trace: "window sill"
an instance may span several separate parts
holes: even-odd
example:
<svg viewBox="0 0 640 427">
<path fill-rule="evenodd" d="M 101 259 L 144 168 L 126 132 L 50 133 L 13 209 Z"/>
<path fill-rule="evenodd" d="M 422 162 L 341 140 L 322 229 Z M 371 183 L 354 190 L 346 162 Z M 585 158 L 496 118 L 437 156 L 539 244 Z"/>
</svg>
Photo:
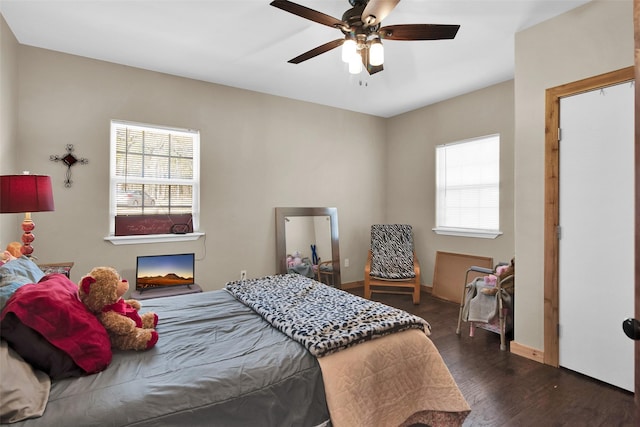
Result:
<svg viewBox="0 0 640 427">
<path fill-rule="evenodd" d="M 202 232 L 192 232 L 194 233 L 180 234 L 165 234 L 143 235 L 121 236 L 108 236 L 103 239 L 115 245 L 144 244 L 189 241 L 195 241 L 206 234 Z"/>
<path fill-rule="evenodd" d="M 490 239 L 494 239 L 503 234 L 500 230 L 488 230 L 472 229 L 435 227 L 431 230 L 437 234 L 442 235 L 446 235 L 462 237 L 469 237 Z"/>
</svg>

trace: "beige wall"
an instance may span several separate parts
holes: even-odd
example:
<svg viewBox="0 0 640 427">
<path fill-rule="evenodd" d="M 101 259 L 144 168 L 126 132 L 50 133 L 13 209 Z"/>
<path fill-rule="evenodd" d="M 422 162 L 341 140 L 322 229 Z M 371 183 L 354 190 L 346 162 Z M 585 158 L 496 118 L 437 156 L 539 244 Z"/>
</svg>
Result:
<svg viewBox="0 0 640 427">
<path fill-rule="evenodd" d="M 436 249 L 493 256 L 503 261 L 513 254 L 512 213 L 513 81 L 507 82 L 389 120 L 83 58 L 21 45 L 19 51 L 20 78 L 15 80 L 20 88 L 17 147 L 24 165 L 9 173 L 16 173 L 25 167 L 36 173 L 50 174 L 54 181 L 56 212 L 33 214 L 37 225 L 36 254 L 42 262 L 75 261 L 72 277 L 76 280 L 95 265 L 108 264 L 116 266 L 126 278 L 133 278 L 135 255 L 193 251 L 204 260 L 197 263 L 197 280 L 207 289 L 219 289 L 227 280 L 235 280 L 243 269 L 252 277 L 274 273 L 274 206 L 334 206 L 338 207 L 343 284 L 362 280 L 371 224 L 387 221 L 414 223 L 423 272 L 423 284 L 431 284 Z M 202 207 L 201 228 L 208 236 L 194 243 L 119 246 L 103 241 L 107 229 L 109 122 L 111 118 L 198 129 L 202 140 Z M 503 182 L 502 219 L 504 235 L 495 240 L 437 237 L 430 231 L 433 224 L 433 150 L 427 150 L 423 140 L 425 122 L 433 126 L 428 145 L 497 132 L 502 133 Z M 399 211 L 406 189 L 396 170 L 387 177 L 387 168 L 409 160 L 418 162 L 410 189 L 423 189 L 419 206 L 413 198 Z M 67 143 L 74 144 L 76 156 L 89 158 L 89 164 L 72 167 L 73 186 L 67 190 L 63 185 L 64 165 L 47 160 L 51 154 L 62 154 Z M 21 215 L 12 215 L 17 230 Z M 461 132 L 460 117 L 469 125 Z M 415 120 L 415 131 L 405 125 Z M 350 266 L 344 267 L 344 258 L 349 258 Z M 399 144 L 406 144 L 403 151 L 397 150 Z"/>
<path fill-rule="evenodd" d="M 362 251 L 361 224 L 381 221 L 384 204 L 383 179 L 376 171 L 384 166 L 385 122 L 380 118 L 132 68 L 26 46 L 19 46 L 19 96 L 17 145 L 18 157 L 34 172 L 51 175 L 54 183 L 55 212 L 33 214 L 36 225 L 35 253 L 42 262 L 75 261 L 71 279 L 77 280 L 94 266 L 108 264 L 117 267 L 126 279 L 133 279 L 136 255 L 194 251 L 198 256 L 196 279 L 206 290 L 222 288 L 228 280 L 237 280 L 241 270 L 247 270 L 248 278 L 275 273 L 275 206 L 333 206 L 338 207 L 342 257 L 351 257 Z M 201 228 L 207 237 L 194 242 L 115 246 L 103 240 L 108 231 L 109 123 L 113 118 L 201 130 L 202 159 Z M 74 144 L 76 156 L 88 158 L 89 164 L 72 166 L 72 188 L 64 188 L 65 166 L 48 160 L 51 154 L 64 154 L 65 144 Z M 353 263 L 341 273 L 345 282 L 361 280 L 364 264 Z"/>
<path fill-rule="evenodd" d="M 17 60 L 18 44 L 13 34 L 0 14 L 0 174 L 12 173 L 17 157 L 15 141 L 17 136 L 17 115 L 18 95 L 17 86 L 18 64 Z M 14 234 L 14 220 L 0 218 L 0 243 L 5 242 Z M 17 215 L 7 215 L 13 219 Z"/>
<path fill-rule="evenodd" d="M 544 303 L 543 299 L 544 241 L 544 153 L 545 119 L 545 89 L 633 65 L 633 17 L 631 0 L 596 0 L 582 7 L 518 33 L 516 38 L 515 121 L 515 236 L 518 271 L 518 301 L 515 316 L 515 338 L 518 343 L 543 351 Z"/>
<path fill-rule="evenodd" d="M 387 218 L 389 222 L 413 224 L 417 252 L 420 262 L 423 283 L 432 284 L 436 251 L 442 251 L 492 257 L 496 261 L 509 261 L 514 255 L 513 193 L 514 125 L 514 82 L 511 80 L 389 119 L 387 130 Z M 500 202 L 500 228 L 503 234 L 495 239 L 472 238 L 437 235 L 432 230 L 435 224 L 435 146 L 443 144 L 497 133 L 501 135 L 500 158 L 501 197 Z M 459 283 L 461 293 L 463 283 Z"/>
</svg>

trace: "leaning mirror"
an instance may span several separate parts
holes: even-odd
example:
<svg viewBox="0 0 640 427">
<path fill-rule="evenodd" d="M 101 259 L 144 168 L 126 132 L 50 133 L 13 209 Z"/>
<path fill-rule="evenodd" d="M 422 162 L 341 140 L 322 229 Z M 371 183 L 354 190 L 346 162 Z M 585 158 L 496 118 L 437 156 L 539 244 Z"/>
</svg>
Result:
<svg viewBox="0 0 640 427">
<path fill-rule="evenodd" d="M 331 207 L 296 207 L 290 208 L 276 207 L 276 271 L 280 274 L 295 272 L 339 288 L 341 284 L 337 208 Z"/>
</svg>

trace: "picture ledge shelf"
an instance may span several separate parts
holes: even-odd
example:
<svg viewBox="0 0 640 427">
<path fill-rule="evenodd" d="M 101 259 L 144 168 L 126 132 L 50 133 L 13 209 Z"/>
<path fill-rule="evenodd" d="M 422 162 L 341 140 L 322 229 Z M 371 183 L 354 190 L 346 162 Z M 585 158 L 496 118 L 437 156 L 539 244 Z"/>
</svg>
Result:
<svg viewBox="0 0 640 427">
<path fill-rule="evenodd" d="M 141 235 L 119 236 L 108 236 L 103 239 L 115 245 L 142 244 L 171 242 L 190 241 L 195 241 L 206 234 L 202 232 L 191 232 L 193 233 L 179 234 L 163 234 Z"/>
</svg>

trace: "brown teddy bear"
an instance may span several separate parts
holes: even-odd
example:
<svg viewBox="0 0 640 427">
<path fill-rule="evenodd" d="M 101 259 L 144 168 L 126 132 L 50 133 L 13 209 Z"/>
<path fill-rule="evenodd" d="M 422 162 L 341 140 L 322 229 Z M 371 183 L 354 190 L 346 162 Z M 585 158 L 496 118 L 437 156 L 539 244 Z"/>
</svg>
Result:
<svg viewBox="0 0 640 427">
<path fill-rule="evenodd" d="M 79 283 L 79 293 L 80 299 L 99 319 L 109 334 L 113 348 L 125 350 L 146 350 L 151 348 L 158 342 L 158 333 L 154 330 L 158 321 L 158 316 L 152 312 L 141 314 L 137 313 L 141 306 L 139 301 L 132 299 L 124 300 L 122 297 L 129 288 L 128 281 L 121 279 L 116 269 L 109 267 L 96 267 L 87 275 L 82 278 Z"/>
<path fill-rule="evenodd" d="M 515 271 L 515 258 L 511 258 L 510 264 L 497 266 L 495 270 L 496 274 L 496 280 L 498 283 L 502 282 L 501 287 L 508 293 L 513 295 L 514 291 Z M 498 292 L 496 287 L 485 287 L 481 289 L 482 293 L 486 295 L 494 295 Z M 504 280 L 510 277 L 511 276 L 510 280 Z"/>
</svg>

